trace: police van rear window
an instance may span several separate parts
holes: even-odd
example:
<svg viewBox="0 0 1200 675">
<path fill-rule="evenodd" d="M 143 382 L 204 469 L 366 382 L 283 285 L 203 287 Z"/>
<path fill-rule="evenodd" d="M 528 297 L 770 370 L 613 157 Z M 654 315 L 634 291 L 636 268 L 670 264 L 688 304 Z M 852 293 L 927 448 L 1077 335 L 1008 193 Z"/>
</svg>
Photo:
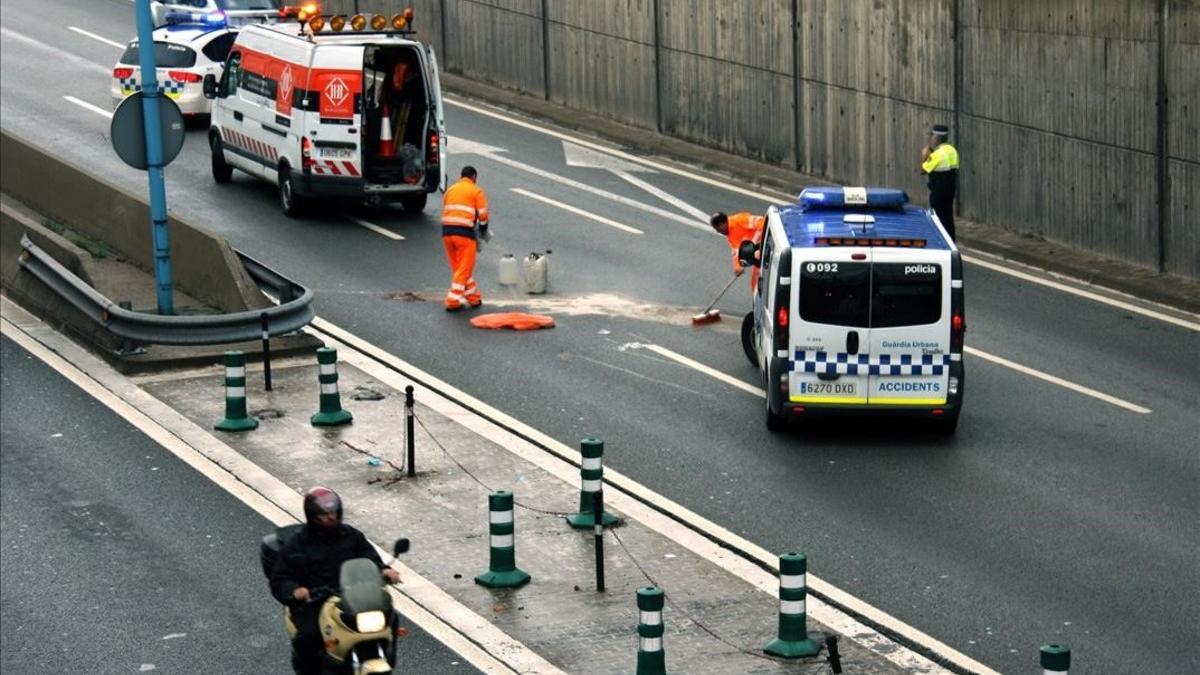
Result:
<svg viewBox="0 0 1200 675">
<path fill-rule="evenodd" d="M 870 263 L 808 261 L 801 264 L 801 276 L 799 305 L 801 318 L 806 322 L 855 327 L 865 327 L 869 326 L 870 296 Z"/>
<path fill-rule="evenodd" d="M 871 328 L 879 328 L 931 324 L 940 320 L 942 307 L 941 294 L 942 273 L 939 265 L 922 263 L 874 263 L 872 272 Z"/>
<path fill-rule="evenodd" d="M 171 43 L 155 42 L 155 51 L 154 55 L 156 67 L 161 68 L 184 68 L 194 66 L 197 56 L 195 51 L 185 46 Z M 124 65 L 139 65 L 140 57 L 138 43 L 130 43 L 122 55 L 120 61 Z"/>
<path fill-rule="evenodd" d="M 807 322 L 861 328 L 881 328 L 935 323 L 941 318 L 941 266 L 932 264 L 879 263 L 807 261 L 801 264 L 799 310 L 801 319 Z"/>
</svg>

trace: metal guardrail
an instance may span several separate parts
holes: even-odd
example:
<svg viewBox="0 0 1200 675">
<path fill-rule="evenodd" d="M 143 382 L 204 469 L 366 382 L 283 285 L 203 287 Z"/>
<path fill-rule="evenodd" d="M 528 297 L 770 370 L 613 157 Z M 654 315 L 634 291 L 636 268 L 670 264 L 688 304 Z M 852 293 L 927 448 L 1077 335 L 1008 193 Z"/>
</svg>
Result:
<svg viewBox="0 0 1200 675">
<path fill-rule="evenodd" d="M 183 345 L 221 344 L 260 339 L 262 335 L 262 314 L 267 314 L 269 334 L 275 336 L 292 333 L 309 324 L 315 316 L 311 307 L 312 291 L 287 279 L 241 252 L 237 253 L 248 274 L 260 288 L 270 290 L 278 297 L 280 304 L 261 310 L 251 310 L 220 315 L 168 316 L 138 312 L 123 308 L 91 287 L 26 237 L 22 236 L 19 264 L 62 298 L 115 335 L 144 344 Z"/>
</svg>

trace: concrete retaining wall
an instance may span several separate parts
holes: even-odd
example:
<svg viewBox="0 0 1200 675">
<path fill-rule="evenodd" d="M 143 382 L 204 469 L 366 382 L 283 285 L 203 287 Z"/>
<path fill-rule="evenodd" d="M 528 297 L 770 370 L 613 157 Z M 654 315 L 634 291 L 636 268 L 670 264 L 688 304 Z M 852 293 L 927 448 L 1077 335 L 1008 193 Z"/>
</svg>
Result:
<svg viewBox="0 0 1200 675">
<path fill-rule="evenodd" d="M 959 206 L 961 215 L 1156 270 L 1200 279 L 1200 118 L 1200 0 L 789 0 L 416 0 L 359 0 L 361 11 L 391 13 L 414 7 L 418 36 L 436 46 L 448 71 L 666 134 L 843 183 L 895 185 L 924 200 L 927 191 L 915 165 L 930 124 L 949 123 L 964 161 Z M 352 11 L 352 0 L 330 0 L 329 11 Z"/>
<path fill-rule="evenodd" d="M 0 136 L 0 189 L 31 208 L 110 248 L 145 271 L 153 273 L 154 267 L 149 209 L 146 201 L 53 156 L 4 131 Z M 168 225 L 172 254 L 172 273 L 175 286 L 200 301 L 226 313 L 265 307 L 269 304 L 246 273 L 236 254 L 225 239 L 202 229 L 171 218 Z"/>
</svg>

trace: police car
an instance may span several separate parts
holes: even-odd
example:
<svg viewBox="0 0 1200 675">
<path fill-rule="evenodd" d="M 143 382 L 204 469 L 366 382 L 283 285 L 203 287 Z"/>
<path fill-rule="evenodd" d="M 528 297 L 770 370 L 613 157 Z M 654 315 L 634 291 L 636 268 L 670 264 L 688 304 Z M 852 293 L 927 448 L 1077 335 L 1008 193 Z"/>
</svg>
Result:
<svg viewBox="0 0 1200 675">
<path fill-rule="evenodd" d="M 194 13 L 182 14 L 167 14 L 167 24 L 153 30 L 157 83 L 164 94 L 176 102 L 185 116 L 208 115 L 211 107 L 209 100 L 204 96 L 202 82 L 206 75 L 221 76 L 224 62 L 238 34 L 226 26 L 223 18 Z M 126 97 L 142 89 L 139 43 L 136 39 L 130 42 L 114 67 L 111 94 L 114 108 Z"/>
<path fill-rule="evenodd" d="M 957 425 L 964 395 L 963 342 L 965 327 L 962 266 L 959 251 L 931 210 L 910 205 L 905 191 L 882 188 L 817 188 L 803 189 L 794 205 L 769 208 L 759 260 L 761 276 L 753 298 L 753 311 L 744 321 L 742 335 L 747 357 L 759 368 L 767 396 L 765 418 L 768 429 L 780 429 L 789 418 L 850 411 L 887 411 L 921 416 L 941 432 L 952 433 Z M 754 262 L 753 250 L 741 252 L 742 259 Z"/>
<path fill-rule="evenodd" d="M 199 13 L 235 26 L 279 17 L 284 6 L 281 0 L 176 0 L 172 2 L 162 2 L 155 0 L 150 3 L 154 25 L 158 26 L 166 23 L 166 16 L 171 13 Z"/>
</svg>

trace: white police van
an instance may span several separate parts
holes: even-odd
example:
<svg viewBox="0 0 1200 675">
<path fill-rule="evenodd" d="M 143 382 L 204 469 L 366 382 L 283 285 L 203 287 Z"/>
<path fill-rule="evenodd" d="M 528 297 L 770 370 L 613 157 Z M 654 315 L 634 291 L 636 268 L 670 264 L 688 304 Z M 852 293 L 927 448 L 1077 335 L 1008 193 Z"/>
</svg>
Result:
<svg viewBox="0 0 1200 675">
<path fill-rule="evenodd" d="M 963 402 L 964 378 L 962 356 L 965 327 L 962 266 L 958 250 L 931 210 L 911 206 L 904 191 L 884 188 L 815 188 L 803 189 L 796 205 L 769 208 L 760 258 L 761 278 L 753 299 L 753 311 L 743 324 L 743 345 L 749 358 L 760 370 L 767 395 L 765 419 L 768 429 L 781 429 L 788 418 L 847 411 L 887 411 L 925 416 L 938 431 L 954 432 Z"/>
</svg>

